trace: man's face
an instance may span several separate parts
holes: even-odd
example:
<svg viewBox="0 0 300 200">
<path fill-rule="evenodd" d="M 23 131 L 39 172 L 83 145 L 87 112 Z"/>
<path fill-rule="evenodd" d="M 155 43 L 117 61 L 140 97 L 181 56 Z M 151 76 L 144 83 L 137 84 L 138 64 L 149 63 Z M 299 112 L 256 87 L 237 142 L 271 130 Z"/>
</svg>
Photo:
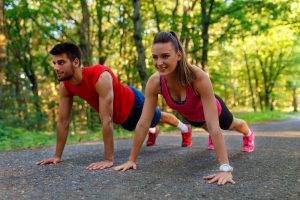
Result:
<svg viewBox="0 0 300 200">
<path fill-rule="evenodd" d="M 54 69 L 56 73 L 58 81 L 62 81 L 69 80 L 73 77 L 74 69 L 74 63 L 68 58 L 67 54 L 63 53 L 64 54 L 54 55 L 52 57 L 52 61 L 54 65 Z"/>
</svg>

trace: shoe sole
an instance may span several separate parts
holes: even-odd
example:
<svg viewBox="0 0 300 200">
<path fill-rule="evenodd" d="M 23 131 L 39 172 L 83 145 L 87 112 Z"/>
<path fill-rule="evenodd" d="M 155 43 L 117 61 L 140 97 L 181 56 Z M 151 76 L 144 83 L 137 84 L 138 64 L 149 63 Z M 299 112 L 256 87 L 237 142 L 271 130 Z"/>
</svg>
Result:
<svg viewBox="0 0 300 200">
<path fill-rule="evenodd" d="M 191 147 L 193 145 L 191 144 L 189 145 L 184 146 L 186 145 L 182 145 L 182 147 Z"/>
<path fill-rule="evenodd" d="M 250 150 L 244 150 L 244 149 L 241 151 L 249 153 L 254 151 L 256 149 L 254 148 Z"/>
</svg>

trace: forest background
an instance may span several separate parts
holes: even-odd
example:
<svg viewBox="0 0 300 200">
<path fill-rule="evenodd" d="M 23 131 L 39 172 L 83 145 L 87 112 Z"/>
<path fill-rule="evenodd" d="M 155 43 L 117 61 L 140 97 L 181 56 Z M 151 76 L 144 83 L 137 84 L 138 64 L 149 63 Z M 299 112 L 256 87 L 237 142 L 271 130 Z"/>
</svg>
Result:
<svg viewBox="0 0 300 200">
<path fill-rule="evenodd" d="M 212 80 L 215 92 L 223 98 L 230 109 L 235 113 L 250 122 L 258 118 L 268 120 L 297 115 L 300 80 L 300 0 L 79 0 L 57 0 L 53 1 L 39 0 L 0 0 L 0 145 L 0 149 L 13 149 L 55 143 L 55 126 L 58 104 L 58 84 L 48 51 L 57 43 L 67 41 L 79 44 L 83 55 L 82 62 L 84 67 L 100 63 L 111 68 L 124 84 L 132 85 L 143 91 L 148 78 L 155 71 L 151 53 L 153 36 L 160 31 L 176 31 L 179 35 L 190 62 L 206 71 Z M 81 99 L 75 97 L 70 128 L 71 141 L 80 141 L 99 140 L 101 127 L 97 113 Z M 116 137 L 127 137 L 129 133 L 117 128 Z M 163 110 L 172 112 L 160 98 L 159 107 Z"/>
</svg>

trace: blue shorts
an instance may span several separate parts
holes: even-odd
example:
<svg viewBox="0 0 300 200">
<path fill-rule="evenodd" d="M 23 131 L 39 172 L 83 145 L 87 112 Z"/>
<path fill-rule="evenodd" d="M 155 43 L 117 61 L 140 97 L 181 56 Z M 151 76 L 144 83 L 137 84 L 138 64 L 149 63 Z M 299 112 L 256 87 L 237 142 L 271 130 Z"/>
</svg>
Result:
<svg viewBox="0 0 300 200">
<path fill-rule="evenodd" d="M 134 130 L 139 120 L 142 113 L 142 111 L 145 99 L 144 95 L 140 91 L 135 88 L 131 86 L 127 86 L 133 91 L 135 98 L 133 107 L 129 116 L 124 123 L 121 124 L 121 128 L 122 127 L 127 130 L 131 131 Z M 155 112 L 153 119 L 151 123 L 151 127 L 155 127 L 159 122 L 161 117 L 161 111 L 157 108 L 156 107 Z"/>
</svg>

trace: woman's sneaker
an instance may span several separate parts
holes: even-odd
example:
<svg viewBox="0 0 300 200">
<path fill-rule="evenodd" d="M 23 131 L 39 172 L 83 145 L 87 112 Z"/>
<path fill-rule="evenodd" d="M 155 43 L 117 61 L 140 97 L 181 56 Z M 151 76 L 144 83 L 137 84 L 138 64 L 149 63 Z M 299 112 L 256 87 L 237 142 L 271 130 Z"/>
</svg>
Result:
<svg viewBox="0 0 300 200">
<path fill-rule="evenodd" d="M 209 134 L 208 140 L 207 149 L 210 150 L 214 150 L 214 147 L 211 136 Z"/>
<path fill-rule="evenodd" d="M 254 139 L 255 141 L 254 131 L 250 129 L 251 133 L 251 135 L 247 137 L 244 136 L 243 138 L 243 142 L 242 151 L 245 152 L 253 152 L 255 148 L 255 146 Z"/>
<path fill-rule="evenodd" d="M 158 134 L 159 130 L 157 126 L 155 128 L 155 133 L 151 133 L 149 130 L 148 135 L 148 139 L 146 143 L 147 146 L 151 146 L 155 144 L 156 138 Z"/>
<path fill-rule="evenodd" d="M 192 131 L 191 126 L 188 124 L 186 124 L 188 128 L 188 132 L 186 133 L 182 133 L 181 131 L 182 137 L 182 147 L 188 147 L 192 146 L 192 139 L 191 137 L 192 133 L 191 135 Z"/>
</svg>

